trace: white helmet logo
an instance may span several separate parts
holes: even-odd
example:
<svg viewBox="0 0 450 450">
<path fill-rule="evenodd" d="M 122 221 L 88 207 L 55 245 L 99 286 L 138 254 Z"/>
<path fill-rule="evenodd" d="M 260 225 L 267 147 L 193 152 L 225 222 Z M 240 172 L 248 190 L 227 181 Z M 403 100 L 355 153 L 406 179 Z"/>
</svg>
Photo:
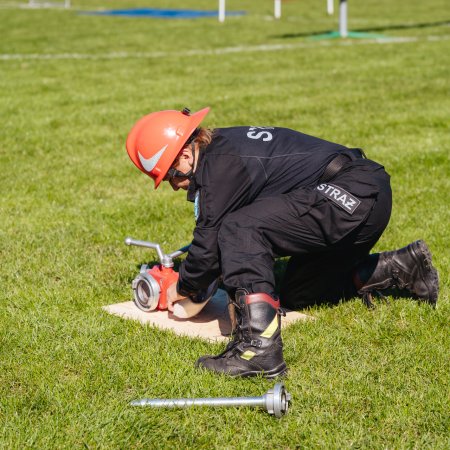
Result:
<svg viewBox="0 0 450 450">
<path fill-rule="evenodd" d="M 138 151 L 138 156 L 141 163 L 144 168 L 147 172 L 151 172 L 157 164 L 159 160 L 168 146 L 168 144 L 167 144 L 153 156 L 149 159 L 145 159 Z"/>
</svg>

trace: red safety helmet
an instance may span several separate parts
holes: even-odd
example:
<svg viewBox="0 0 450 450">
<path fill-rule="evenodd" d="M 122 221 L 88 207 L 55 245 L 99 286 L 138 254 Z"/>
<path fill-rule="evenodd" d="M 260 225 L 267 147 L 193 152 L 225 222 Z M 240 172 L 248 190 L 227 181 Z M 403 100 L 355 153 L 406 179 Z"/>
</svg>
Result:
<svg viewBox="0 0 450 450">
<path fill-rule="evenodd" d="M 126 146 L 129 157 L 138 168 L 153 179 L 155 183 L 155 189 L 158 187 L 186 142 L 210 110 L 209 106 L 193 114 L 186 107 L 183 111 L 167 110 L 152 113 L 141 118 L 134 126 L 127 137 Z"/>
</svg>

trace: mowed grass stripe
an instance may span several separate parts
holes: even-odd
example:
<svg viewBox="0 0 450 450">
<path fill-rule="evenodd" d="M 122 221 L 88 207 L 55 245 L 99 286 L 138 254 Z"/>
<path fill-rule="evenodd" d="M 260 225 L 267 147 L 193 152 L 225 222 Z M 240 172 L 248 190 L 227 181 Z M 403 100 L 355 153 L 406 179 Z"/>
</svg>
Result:
<svg viewBox="0 0 450 450">
<path fill-rule="evenodd" d="M 346 40 L 340 41 L 332 40 L 305 42 L 290 44 L 267 44 L 252 46 L 242 46 L 228 47 L 213 49 L 196 49 L 179 52 L 115 52 L 100 54 L 85 54 L 75 53 L 53 54 L 28 54 L 24 53 L 20 54 L 1 54 L 0 59 L 5 61 L 10 60 L 79 60 L 126 59 L 143 58 L 149 59 L 169 57 L 180 57 L 218 55 L 236 53 L 269 52 L 300 49 L 298 48 L 332 47 L 362 45 L 385 44 L 402 44 L 419 42 L 423 41 L 436 42 L 450 40 L 450 35 L 430 35 L 432 36 L 380 38 L 363 40 Z"/>
</svg>

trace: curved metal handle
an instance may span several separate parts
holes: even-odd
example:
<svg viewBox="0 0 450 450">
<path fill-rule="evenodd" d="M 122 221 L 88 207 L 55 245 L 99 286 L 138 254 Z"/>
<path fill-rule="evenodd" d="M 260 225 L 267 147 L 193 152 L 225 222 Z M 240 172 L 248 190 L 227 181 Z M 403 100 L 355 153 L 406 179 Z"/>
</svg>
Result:
<svg viewBox="0 0 450 450">
<path fill-rule="evenodd" d="M 159 244 L 146 241 L 138 240 L 136 240 L 128 236 L 125 240 L 125 244 L 128 245 L 138 246 L 143 247 L 155 249 L 157 253 L 159 258 L 162 262 L 165 256 Z"/>
<path fill-rule="evenodd" d="M 173 258 L 177 257 L 187 252 L 191 244 L 185 246 L 178 250 L 174 252 L 169 254 L 165 254 L 162 250 L 159 244 L 147 241 L 139 240 L 134 239 L 128 236 L 125 240 L 125 245 L 131 245 L 143 247 L 148 248 L 155 249 L 158 255 L 160 261 L 163 266 L 168 267 L 173 267 Z"/>
<path fill-rule="evenodd" d="M 187 252 L 188 252 L 189 248 L 190 248 L 191 244 L 189 244 L 172 253 L 168 255 L 169 257 L 174 258 L 175 258 Z"/>
</svg>

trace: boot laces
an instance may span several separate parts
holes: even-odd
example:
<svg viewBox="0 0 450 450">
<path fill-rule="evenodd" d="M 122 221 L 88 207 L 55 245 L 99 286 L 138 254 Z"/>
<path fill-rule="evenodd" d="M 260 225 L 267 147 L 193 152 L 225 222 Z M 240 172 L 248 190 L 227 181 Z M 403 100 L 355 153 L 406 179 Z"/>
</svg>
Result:
<svg viewBox="0 0 450 450">
<path fill-rule="evenodd" d="M 362 293 L 362 298 L 363 302 L 366 306 L 369 309 L 373 309 L 375 308 L 375 304 L 373 302 L 373 293 L 374 293 L 384 301 L 388 303 L 390 303 L 389 299 L 387 296 L 383 295 L 383 293 L 377 290 L 369 290 L 371 291 L 366 291 Z"/>
<path fill-rule="evenodd" d="M 370 291 L 368 291 L 363 293 L 362 298 L 363 302 L 368 309 L 374 309 L 375 307 L 374 303 L 373 302 L 372 292 Z"/>
<path fill-rule="evenodd" d="M 238 323 L 235 330 L 235 333 L 231 341 L 230 340 L 223 353 L 218 356 L 228 358 L 235 356 L 233 355 L 244 353 L 246 348 L 250 347 L 261 348 L 262 346 L 262 341 L 258 339 L 252 339 L 251 335 L 247 331 L 242 329 L 241 323 Z"/>
<path fill-rule="evenodd" d="M 225 357 L 225 358 L 234 356 L 236 353 L 240 353 L 244 350 L 240 350 L 241 346 L 245 341 L 244 336 L 244 331 L 242 328 L 242 316 L 238 314 L 238 319 L 230 341 L 228 343 L 225 349 L 218 357 Z M 235 308 L 240 310 L 241 308 L 237 303 L 231 300 L 235 307 Z"/>
<path fill-rule="evenodd" d="M 260 339 L 253 339 L 251 335 L 248 330 L 242 327 L 242 315 L 239 315 L 239 317 L 233 334 L 225 349 L 218 357 L 231 357 L 238 353 L 242 353 L 246 351 L 244 350 L 249 347 L 261 348 L 263 343 Z M 281 307 L 277 309 L 277 315 L 286 317 L 286 310 Z M 241 309 L 237 302 L 233 302 L 237 309 Z"/>
<path fill-rule="evenodd" d="M 398 269 L 394 268 L 391 273 L 392 274 L 392 278 L 395 283 L 395 287 L 396 286 L 400 289 L 405 289 L 403 288 L 409 289 L 410 287 L 410 283 L 404 282 L 400 277 L 400 272 Z"/>
</svg>

